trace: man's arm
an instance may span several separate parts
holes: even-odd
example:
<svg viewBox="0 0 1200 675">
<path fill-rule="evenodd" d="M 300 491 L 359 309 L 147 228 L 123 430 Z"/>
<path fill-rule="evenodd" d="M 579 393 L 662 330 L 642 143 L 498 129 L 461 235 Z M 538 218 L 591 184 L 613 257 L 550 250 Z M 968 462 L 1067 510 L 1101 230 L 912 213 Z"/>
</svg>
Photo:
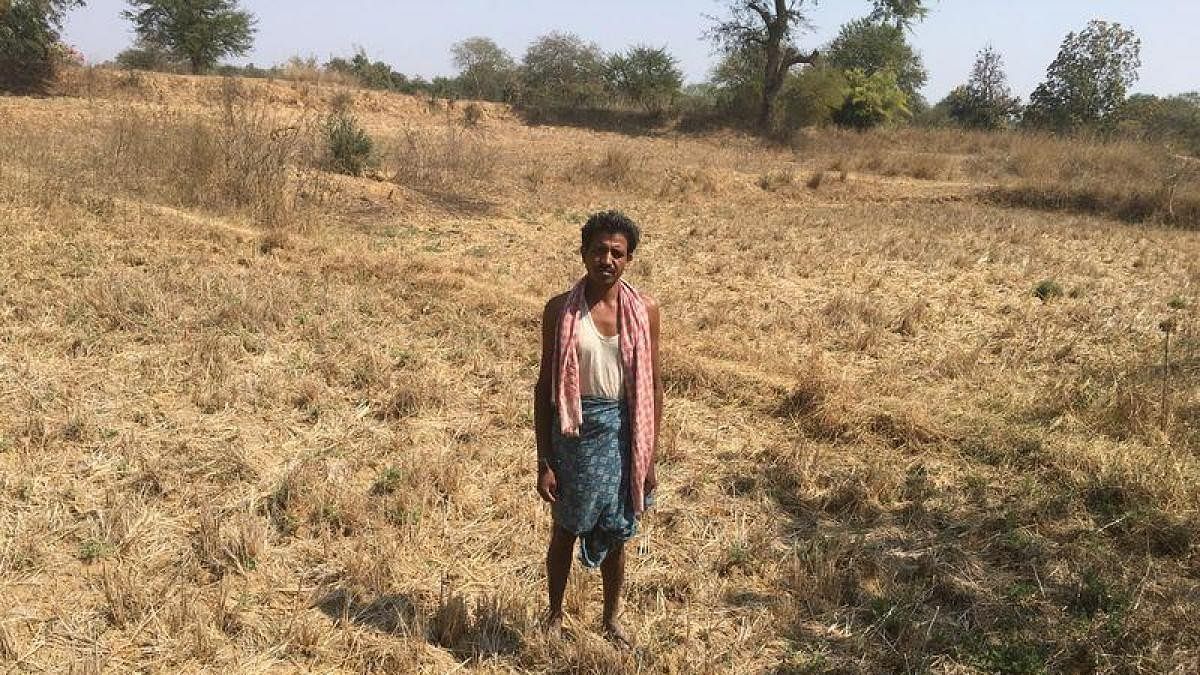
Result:
<svg viewBox="0 0 1200 675">
<path fill-rule="evenodd" d="M 552 502 L 555 500 L 556 482 L 548 463 L 553 458 L 552 426 L 553 410 L 552 404 L 553 376 L 558 317 L 566 295 L 560 295 L 551 299 L 545 306 L 542 319 L 542 342 L 539 374 L 534 391 L 534 418 L 538 468 L 538 490 L 544 500 Z"/>
</svg>

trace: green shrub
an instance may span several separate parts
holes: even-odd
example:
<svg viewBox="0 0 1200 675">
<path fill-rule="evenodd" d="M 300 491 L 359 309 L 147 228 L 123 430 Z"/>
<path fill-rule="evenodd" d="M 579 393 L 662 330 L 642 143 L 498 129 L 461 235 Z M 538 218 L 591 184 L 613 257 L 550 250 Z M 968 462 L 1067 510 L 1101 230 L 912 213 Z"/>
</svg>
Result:
<svg viewBox="0 0 1200 675">
<path fill-rule="evenodd" d="M 843 105 L 834 113 L 833 120 L 840 126 L 861 130 L 869 129 L 889 123 L 910 115 L 907 105 L 907 97 L 899 86 L 895 75 L 889 71 L 880 71 L 868 76 L 859 69 L 845 71 L 846 84 L 846 94 Z"/>
<path fill-rule="evenodd" d="M 841 70 L 821 66 L 807 68 L 788 77 L 780 97 L 780 119 L 777 123 L 786 131 L 793 131 L 803 127 L 825 125 L 831 122 L 834 115 L 845 103 L 847 92 L 847 81 Z"/>
<path fill-rule="evenodd" d="M 325 126 L 328 155 L 328 166 L 332 171 L 358 177 L 369 166 L 373 145 L 372 141 L 353 116 L 343 112 L 330 115 Z"/>
<path fill-rule="evenodd" d="M 1043 301 L 1062 296 L 1063 290 L 1060 284 L 1053 280 L 1049 279 L 1039 282 L 1034 288 L 1032 294 Z"/>
<path fill-rule="evenodd" d="M 80 0 L 0 0 L 0 90 L 21 93 L 41 90 L 53 77 L 56 67 L 64 61 L 73 60 L 71 51 L 59 43 L 59 34 L 67 11 L 84 3 Z"/>
</svg>

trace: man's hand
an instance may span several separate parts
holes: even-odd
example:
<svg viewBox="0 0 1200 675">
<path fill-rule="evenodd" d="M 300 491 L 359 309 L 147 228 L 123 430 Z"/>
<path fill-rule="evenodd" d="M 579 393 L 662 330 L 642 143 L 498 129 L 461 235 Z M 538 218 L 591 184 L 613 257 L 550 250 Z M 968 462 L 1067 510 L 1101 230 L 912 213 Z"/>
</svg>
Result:
<svg viewBox="0 0 1200 675">
<path fill-rule="evenodd" d="M 547 464 L 539 464 L 537 486 L 537 490 L 542 499 L 549 503 L 555 503 L 557 496 L 557 484 L 556 477 L 552 468 Z"/>
</svg>

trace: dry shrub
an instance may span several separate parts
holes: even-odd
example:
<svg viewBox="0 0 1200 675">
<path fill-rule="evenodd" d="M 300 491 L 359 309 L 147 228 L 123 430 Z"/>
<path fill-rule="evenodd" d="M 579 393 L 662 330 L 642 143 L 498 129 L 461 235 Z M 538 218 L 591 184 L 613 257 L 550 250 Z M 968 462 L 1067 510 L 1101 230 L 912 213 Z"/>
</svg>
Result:
<svg viewBox="0 0 1200 675">
<path fill-rule="evenodd" d="M 448 593 L 444 587 L 441 599 L 432 619 L 430 626 L 433 640 L 439 645 L 449 648 L 457 646 L 470 629 L 470 616 L 468 606 L 464 598 L 456 592 Z"/>
<path fill-rule="evenodd" d="M 1034 418 L 1051 420 L 1069 415 L 1083 419 L 1097 431 L 1117 439 L 1143 438 L 1153 440 L 1159 438 L 1164 429 L 1162 390 L 1163 375 L 1161 364 L 1145 363 L 1113 364 L 1083 368 L 1072 377 L 1063 377 L 1037 397 L 1030 411 Z M 1200 378 L 1197 373 L 1180 368 L 1170 388 L 1187 394 L 1193 391 Z"/>
<path fill-rule="evenodd" d="M 152 325 L 165 306 L 165 300 L 158 288 L 147 280 L 144 275 L 125 270 L 113 270 L 84 285 L 81 296 L 93 315 L 107 324 L 110 330 L 134 330 Z"/>
<path fill-rule="evenodd" d="M 916 447 L 945 439 L 945 433 L 924 408 L 917 403 L 894 399 L 874 400 L 861 408 L 859 412 L 865 419 L 865 428 L 876 437 L 895 447 Z"/>
<path fill-rule="evenodd" d="M 824 181 L 825 177 L 825 172 L 819 170 L 812 173 L 806 183 L 806 187 L 814 191 L 819 189 Z"/>
<path fill-rule="evenodd" d="M 391 180 L 402 185 L 421 188 L 449 189 L 461 187 L 463 183 L 481 183 L 492 179 L 499 164 L 499 150 L 485 141 L 479 132 L 462 128 L 456 125 L 448 125 L 441 129 L 429 130 L 407 129 L 395 143 L 395 150 L 385 154 L 385 162 L 390 162 Z"/>
<path fill-rule="evenodd" d="M 955 177 L 958 162 L 954 157 L 928 152 L 894 151 L 870 153 L 862 156 L 850 157 L 849 168 L 891 177 L 902 176 L 925 180 L 946 180 Z"/>
<path fill-rule="evenodd" d="M 1174 156 L 1165 148 L 1135 141 L 1098 141 L 1036 137 L 1026 137 L 1017 142 L 1007 156 L 977 163 L 977 172 L 994 176 L 1001 182 L 987 194 L 996 202 L 1022 207 L 1067 210 L 1108 215 L 1132 222 L 1157 221 L 1189 228 L 1200 227 L 1200 171 L 1194 161 Z"/>
<path fill-rule="evenodd" d="M 893 329 L 894 332 L 907 337 L 912 337 L 916 335 L 920 326 L 927 312 L 929 305 L 927 301 L 922 298 L 918 298 L 902 315 Z"/>
<path fill-rule="evenodd" d="M 816 497 L 816 503 L 822 512 L 844 519 L 870 521 L 879 517 L 887 506 L 893 502 L 899 489 L 900 481 L 893 463 L 886 468 L 880 462 L 837 471 L 830 475 L 822 476 L 823 484 Z"/>
<path fill-rule="evenodd" d="M 279 532 L 291 536 L 313 536 L 325 533 L 341 536 L 351 536 L 362 531 L 369 521 L 364 494 L 345 489 L 345 468 L 322 458 L 310 458 L 301 461 L 291 468 L 274 486 L 271 493 L 262 504 L 262 510 Z"/>
<path fill-rule="evenodd" d="M 81 539 L 79 555 L 86 563 L 111 556 L 122 556 L 137 547 L 148 527 L 148 519 L 144 505 L 130 497 L 110 493 L 105 496 L 105 505 L 89 513 L 88 531 Z"/>
<path fill-rule="evenodd" d="M 847 399 L 846 383 L 827 374 L 823 359 L 815 353 L 808 361 L 806 369 L 798 376 L 796 384 L 777 406 L 774 413 L 797 424 L 807 436 L 824 440 L 839 440 L 852 432 L 854 423 Z"/>
<path fill-rule="evenodd" d="M 496 593 L 480 599 L 476 604 L 474 620 L 470 632 L 467 637 L 472 653 L 484 657 L 502 654 L 514 654 L 519 652 L 524 642 L 523 635 L 527 634 L 533 626 L 528 613 L 526 603 L 520 598 L 510 594 Z"/>
<path fill-rule="evenodd" d="M 302 209 L 290 180 L 295 169 L 306 164 L 313 151 L 313 132 L 305 120 L 280 121 L 264 107 L 230 105 L 220 123 L 168 114 L 148 115 L 132 110 L 117 118 L 105 140 L 105 147 L 99 160 L 103 170 L 119 187 L 177 201 L 185 206 L 245 213 L 263 224 L 284 224 L 294 220 Z"/>
<path fill-rule="evenodd" d="M 160 601 L 155 591 L 147 586 L 146 581 L 130 567 L 120 565 L 105 566 L 101 576 L 101 589 L 106 602 L 107 619 L 116 627 L 126 627 L 139 621 Z"/>
<path fill-rule="evenodd" d="M 937 376 L 949 379 L 967 377 L 974 374 L 981 359 L 987 347 L 986 341 L 982 341 L 973 348 L 954 347 L 945 354 L 934 364 L 933 371 Z"/>
<path fill-rule="evenodd" d="M 797 378 L 796 384 L 774 408 L 773 413 L 794 423 L 808 437 L 819 440 L 838 441 L 874 439 L 895 447 L 918 446 L 943 440 L 946 435 L 925 409 L 917 404 L 898 399 L 880 398 L 865 399 L 846 380 L 828 375 L 822 358 L 814 355 Z"/>
<path fill-rule="evenodd" d="M 796 177 L 794 171 L 790 169 L 785 169 L 771 170 L 760 175 L 756 180 L 756 185 L 764 191 L 778 191 L 791 188 L 796 184 Z"/>
<path fill-rule="evenodd" d="M 826 323 L 830 328 L 839 329 L 845 329 L 863 327 L 882 327 L 885 322 L 884 314 L 868 295 L 853 295 L 844 291 L 839 291 L 828 301 L 822 309 L 822 314 Z"/>
<path fill-rule="evenodd" d="M 353 74 L 321 67 L 315 57 L 301 57 L 295 54 L 282 64 L 273 69 L 274 73 L 278 78 L 283 80 L 321 85 L 335 85 L 347 87 L 360 87 L 361 83 Z"/>
<path fill-rule="evenodd" d="M 5 538 L 0 544 L 0 578 L 10 575 L 22 576 L 36 573 L 43 563 L 44 553 L 40 544 L 40 537 L 32 533 L 18 529 L 10 536 Z"/>
<path fill-rule="evenodd" d="M 258 240 L 257 248 L 260 254 L 268 255 L 278 250 L 286 248 L 289 240 L 287 231 L 278 227 L 271 227 Z"/>
<path fill-rule="evenodd" d="M 597 158 L 582 158 L 571 167 L 565 177 L 568 182 L 597 184 L 613 187 L 630 187 L 642 183 L 644 170 L 642 166 L 643 160 L 624 147 L 610 146 Z"/>
<path fill-rule="evenodd" d="M 533 192 L 537 192 L 542 188 L 546 181 L 549 172 L 547 164 L 539 160 L 524 162 L 525 168 L 521 175 L 524 182 L 529 189 Z"/>
<path fill-rule="evenodd" d="M 659 197 L 666 198 L 684 196 L 696 193 L 707 195 L 713 195 L 718 193 L 720 188 L 717 178 L 710 169 L 702 167 L 690 167 L 682 168 L 668 167 L 659 191 Z"/>
<path fill-rule="evenodd" d="M 859 550 L 846 537 L 819 537 L 805 540 L 794 547 L 785 569 L 786 585 L 791 591 L 792 597 L 802 605 L 808 616 L 821 616 L 846 606 L 852 606 L 858 602 L 861 567 Z"/>
<path fill-rule="evenodd" d="M 322 653 L 321 648 L 325 641 L 327 635 L 325 630 L 317 619 L 305 613 L 298 613 L 293 615 L 287 624 L 281 638 L 284 651 L 288 654 L 307 659 L 318 657 Z"/>
<path fill-rule="evenodd" d="M 255 568 L 265 551 L 266 543 L 266 527 L 261 519 L 251 514 L 240 513 L 229 523 L 225 514 L 212 509 L 202 509 L 194 535 L 193 548 L 200 564 L 218 578 L 231 569 L 243 574 Z"/>
</svg>

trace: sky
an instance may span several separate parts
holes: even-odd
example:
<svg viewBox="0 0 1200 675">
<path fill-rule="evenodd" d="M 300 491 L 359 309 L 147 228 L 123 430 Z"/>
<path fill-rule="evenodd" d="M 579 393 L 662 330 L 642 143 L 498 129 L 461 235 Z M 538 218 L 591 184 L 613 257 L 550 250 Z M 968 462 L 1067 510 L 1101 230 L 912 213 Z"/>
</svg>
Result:
<svg viewBox="0 0 1200 675">
<path fill-rule="evenodd" d="M 295 55 L 314 56 L 323 61 L 334 55 L 349 55 L 356 45 L 408 76 L 454 75 L 449 47 L 462 39 L 477 35 L 489 36 L 518 59 L 536 36 L 555 30 L 574 32 L 610 52 L 635 44 L 667 47 L 679 60 L 687 82 L 704 82 L 715 60 L 711 45 L 701 39 L 709 15 L 721 14 L 725 3 L 720 0 L 447 0 L 435 4 L 423 0 L 242 0 L 242 6 L 257 17 L 258 31 L 253 52 L 230 63 L 269 66 Z M 976 52 L 989 42 L 1003 55 L 1013 91 L 1025 99 L 1042 78 L 1067 32 L 1080 30 L 1092 19 L 1115 21 L 1133 29 L 1142 41 L 1140 78 L 1132 91 L 1162 95 L 1200 90 L 1200 32 L 1200 0 L 932 0 L 929 18 L 914 27 L 909 40 L 922 55 L 930 77 L 923 93 L 933 103 L 967 79 Z M 68 16 L 63 38 L 83 52 L 89 63 L 105 62 L 132 42 L 129 22 L 119 17 L 125 0 L 88 0 L 87 6 Z M 815 4 L 807 1 L 814 29 L 799 40 L 802 48 L 818 47 L 832 39 L 844 22 L 869 13 L 869 0 L 824 0 Z"/>
</svg>

